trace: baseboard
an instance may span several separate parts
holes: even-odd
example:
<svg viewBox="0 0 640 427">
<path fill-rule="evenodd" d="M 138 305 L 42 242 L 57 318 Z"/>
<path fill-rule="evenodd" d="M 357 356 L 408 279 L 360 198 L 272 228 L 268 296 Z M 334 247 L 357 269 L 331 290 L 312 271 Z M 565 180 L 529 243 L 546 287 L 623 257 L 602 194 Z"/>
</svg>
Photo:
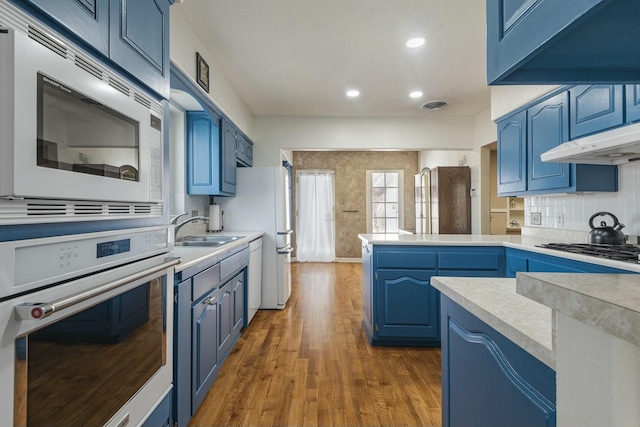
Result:
<svg viewBox="0 0 640 427">
<path fill-rule="evenodd" d="M 339 263 L 361 263 L 363 259 L 359 258 L 354 258 L 343 257 L 339 258 L 335 258 L 334 262 Z M 292 256 L 291 261 L 292 262 L 298 262 L 296 258 Z"/>
</svg>

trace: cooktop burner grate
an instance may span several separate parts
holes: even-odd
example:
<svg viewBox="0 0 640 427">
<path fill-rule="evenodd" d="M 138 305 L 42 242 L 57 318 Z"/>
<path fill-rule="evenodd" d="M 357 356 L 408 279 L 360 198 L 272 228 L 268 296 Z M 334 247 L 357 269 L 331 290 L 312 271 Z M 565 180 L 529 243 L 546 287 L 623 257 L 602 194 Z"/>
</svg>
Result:
<svg viewBox="0 0 640 427">
<path fill-rule="evenodd" d="M 539 247 L 586 255 L 594 256 L 608 259 L 638 263 L 640 260 L 640 246 L 630 245 L 587 244 L 550 243 L 547 244 L 537 245 Z"/>
</svg>

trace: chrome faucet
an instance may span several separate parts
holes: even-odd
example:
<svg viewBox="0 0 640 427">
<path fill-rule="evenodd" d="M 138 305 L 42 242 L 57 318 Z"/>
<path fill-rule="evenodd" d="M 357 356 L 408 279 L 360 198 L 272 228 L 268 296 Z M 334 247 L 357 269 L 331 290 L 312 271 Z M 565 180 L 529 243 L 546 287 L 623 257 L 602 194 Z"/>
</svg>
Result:
<svg viewBox="0 0 640 427">
<path fill-rule="evenodd" d="M 194 216 L 184 220 L 175 226 L 174 235 L 174 239 L 176 240 L 178 232 L 182 227 L 188 223 L 199 220 L 209 220 L 209 218 L 205 216 Z M 176 220 L 177 222 L 177 218 L 185 214 L 182 214 L 171 220 L 174 225 Z"/>
<path fill-rule="evenodd" d="M 170 224 L 175 225 L 177 222 L 178 218 L 180 218 L 182 216 L 187 215 L 187 212 L 183 212 L 175 216 L 170 219 Z"/>
</svg>

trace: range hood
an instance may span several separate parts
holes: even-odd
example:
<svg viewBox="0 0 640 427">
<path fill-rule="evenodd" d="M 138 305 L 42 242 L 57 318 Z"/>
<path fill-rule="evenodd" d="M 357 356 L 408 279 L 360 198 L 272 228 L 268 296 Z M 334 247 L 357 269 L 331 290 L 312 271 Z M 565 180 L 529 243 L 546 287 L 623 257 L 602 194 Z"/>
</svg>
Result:
<svg viewBox="0 0 640 427">
<path fill-rule="evenodd" d="M 640 160 L 640 123 L 638 123 L 587 136 L 566 142 L 540 155 L 543 162 L 554 162 L 615 165 Z"/>
</svg>

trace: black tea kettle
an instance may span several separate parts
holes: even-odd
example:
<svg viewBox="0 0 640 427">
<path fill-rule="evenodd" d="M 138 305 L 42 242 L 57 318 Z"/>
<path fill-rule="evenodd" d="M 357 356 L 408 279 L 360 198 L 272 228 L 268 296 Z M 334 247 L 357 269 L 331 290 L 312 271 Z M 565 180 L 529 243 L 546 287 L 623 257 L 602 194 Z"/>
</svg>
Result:
<svg viewBox="0 0 640 427">
<path fill-rule="evenodd" d="M 622 245 L 626 244 L 626 237 L 624 233 L 620 231 L 624 226 L 624 224 L 619 223 L 617 217 L 611 213 L 607 212 L 597 212 L 590 217 L 589 222 L 591 230 L 589 234 L 589 243 L 595 244 L 599 244 Z M 593 222 L 595 217 L 609 215 L 615 223 L 611 226 L 607 226 L 605 221 L 600 221 L 600 227 L 594 227 Z"/>
</svg>

